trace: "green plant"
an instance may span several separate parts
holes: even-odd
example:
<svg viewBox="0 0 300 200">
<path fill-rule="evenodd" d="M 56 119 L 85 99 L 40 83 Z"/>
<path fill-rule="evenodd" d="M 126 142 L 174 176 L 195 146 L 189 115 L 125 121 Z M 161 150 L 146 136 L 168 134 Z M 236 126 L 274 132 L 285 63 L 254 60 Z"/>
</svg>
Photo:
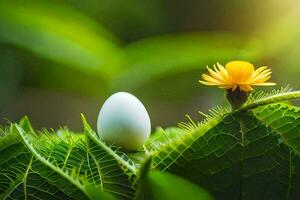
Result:
<svg viewBox="0 0 300 200">
<path fill-rule="evenodd" d="M 188 185 L 184 190 L 190 189 L 189 194 L 202 194 L 203 199 L 210 199 L 209 195 L 202 189 L 180 178 L 166 174 L 152 171 L 167 171 L 187 179 L 209 191 L 217 200 L 226 197 L 233 199 L 297 199 L 300 195 L 298 188 L 300 181 L 300 108 L 287 103 L 280 102 L 300 98 L 300 91 L 289 91 L 285 88 L 268 94 L 261 92 L 253 94 L 245 105 L 237 110 L 231 111 L 227 108 L 218 108 L 211 111 L 210 115 L 206 115 L 206 120 L 197 123 L 192 120 L 187 123 L 180 123 L 180 128 L 158 129 L 145 145 L 145 150 L 134 153 L 125 153 L 120 148 L 107 145 L 101 141 L 82 115 L 84 130 L 83 134 L 76 134 L 64 129 L 56 131 L 34 131 L 27 117 L 23 118 L 18 124 L 13 123 L 8 127 L 1 129 L 0 150 L 0 199 L 102 199 L 145 199 L 150 198 L 159 200 L 158 196 L 171 199 L 177 198 L 198 199 L 198 195 L 188 197 L 186 192 L 178 192 L 181 186 Z"/>
</svg>

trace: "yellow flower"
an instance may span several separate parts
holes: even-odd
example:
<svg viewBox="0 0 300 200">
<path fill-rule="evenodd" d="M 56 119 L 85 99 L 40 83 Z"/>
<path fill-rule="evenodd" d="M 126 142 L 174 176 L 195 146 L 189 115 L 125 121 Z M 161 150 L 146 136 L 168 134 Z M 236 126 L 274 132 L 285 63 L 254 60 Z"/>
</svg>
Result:
<svg viewBox="0 0 300 200">
<path fill-rule="evenodd" d="M 264 66 L 259 68 L 255 70 L 254 66 L 251 63 L 243 61 L 232 61 L 225 64 L 225 68 L 217 62 L 217 68 L 214 64 L 214 70 L 207 67 L 210 75 L 205 74 L 201 75 L 204 81 L 200 80 L 199 82 L 205 85 L 214 86 L 218 86 L 219 88 L 223 88 L 227 90 L 235 91 L 238 87 L 242 91 L 248 92 L 253 90 L 252 86 L 271 86 L 277 84 L 270 82 L 265 82 L 271 78 L 271 71 L 268 67 Z"/>
</svg>

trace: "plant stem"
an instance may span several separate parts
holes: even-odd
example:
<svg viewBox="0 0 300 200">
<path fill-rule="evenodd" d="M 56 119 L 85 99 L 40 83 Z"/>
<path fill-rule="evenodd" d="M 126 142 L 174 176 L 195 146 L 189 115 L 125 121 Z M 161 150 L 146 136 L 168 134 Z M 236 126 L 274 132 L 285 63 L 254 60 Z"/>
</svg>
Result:
<svg viewBox="0 0 300 200">
<path fill-rule="evenodd" d="M 231 90 L 227 90 L 226 95 L 226 97 L 230 104 L 231 104 L 232 110 L 235 110 L 241 107 L 247 100 L 249 96 L 250 92 L 246 92 L 239 89 L 237 89 L 233 91 Z"/>
</svg>

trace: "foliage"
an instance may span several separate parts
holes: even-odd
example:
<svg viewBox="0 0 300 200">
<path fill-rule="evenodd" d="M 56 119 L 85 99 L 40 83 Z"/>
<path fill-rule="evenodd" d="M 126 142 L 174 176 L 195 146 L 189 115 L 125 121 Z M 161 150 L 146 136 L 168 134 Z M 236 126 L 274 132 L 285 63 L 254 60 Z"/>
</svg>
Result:
<svg viewBox="0 0 300 200">
<path fill-rule="evenodd" d="M 180 177 L 167 173 L 156 171 L 157 172 L 152 172 L 148 175 L 147 179 L 144 184 L 147 184 L 143 187 L 148 186 L 144 191 L 143 196 L 145 199 L 158 200 L 162 199 L 167 200 L 182 200 L 180 199 L 193 200 L 197 199 L 206 200 L 212 200 L 212 197 L 204 190 L 195 185 L 188 181 Z"/>
<path fill-rule="evenodd" d="M 244 106 L 242 109 L 228 113 L 210 116 L 205 123 L 196 126 L 189 123 L 189 127 L 195 127 L 192 129 L 188 129 L 184 135 L 180 137 L 169 137 L 169 141 L 164 144 L 160 144 L 158 148 L 148 148 L 156 153 L 153 158 L 154 168 L 163 171 L 169 171 L 173 173 L 186 178 L 202 186 L 213 194 L 216 199 L 221 199 L 225 197 L 232 199 L 295 199 L 299 198 L 300 194 L 297 189 L 300 183 L 300 166 L 299 147 L 300 125 L 300 108 L 283 103 L 278 103 L 278 101 L 294 98 L 299 98 L 299 91 L 294 92 L 280 93 L 270 96 L 266 95 Z M 153 140 L 154 144 L 160 142 Z"/>
<path fill-rule="evenodd" d="M 239 110 L 218 112 L 213 111 L 203 122 L 196 123 L 191 120 L 186 124 L 182 123 L 180 128 L 158 129 L 145 145 L 145 150 L 138 153 L 126 153 L 117 147 L 105 144 L 89 126 L 86 120 L 82 115 L 84 130 L 83 134 L 76 134 L 64 129 L 50 132 L 45 130 L 37 132 L 32 128 L 27 117 L 23 118 L 18 124 L 14 123 L 8 127 L 1 129 L 0 150 L 1 154 L 0 163 L 0 199 L 115 199 L 159 199 L 159 197 L 166 199 L 211 199 L 205 191 L 194 184 L 201 186 L 211 193 L 217 200 L 226 197 L 233 199 L 285 199 L 298 199 L 300 195 L 298 188 L 300 183 L 300 108 L 280 101 L 300 98 L 300 91 L 288 92 L 275 92 L 270 95 L 259 95 Z M 171 172 L 183 178 L 179 178 L 163 171 Z"/>
</svg>

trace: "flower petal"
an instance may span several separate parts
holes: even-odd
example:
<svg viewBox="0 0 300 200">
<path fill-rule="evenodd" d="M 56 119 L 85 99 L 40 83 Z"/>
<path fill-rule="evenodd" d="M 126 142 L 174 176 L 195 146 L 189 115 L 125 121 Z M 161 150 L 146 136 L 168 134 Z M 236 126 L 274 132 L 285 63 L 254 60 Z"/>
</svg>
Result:
<svg viewBox="0 0 300 200">
<path fill-rule="evenodd" d="M 232 88 L 232 91 L 235 91 L 237 89 L 238 85 L 239 84 L 234 84 Z"/>
<path fill-rule="evenodd" d="M 276 83 L 270 82 L 265 82 L 263 83 L 259 83 L 253 84 L 251 85 L 260 86 L 272 86 L 276 85 Z"/>
<path fill-rule="evenodd" d="M 221 76 L 219 71 L 215 69 L 217 71 L 214 71 L 208 67 L 207 68 L 211 76 L 221 82 L 224 83 L 227 81 Z"/>
<path fill-rule="evenodd" d="M 239 87 L 240 89 L 245 91 L 248 92 L 253 90 L 253 88 L 249 85 L 239 85 Z"/>
<path fill-rule="evenodd" d="M 220 71 L 223 78 L 228 81 L 228 76 L 229 78 L 228 72 L 226 70 L 221 64 L 217 63 L 217 66 L 219 70 Z"/>
<path fill-rule="evenodd" d="M 261 82 L 262 80 L 265 81 L 269 79 L 270 78 L 271 78 L 270 74 L 273 72 L 265 72 L 267 73 L 257 75 L 254 79 L 248 81 L 245 83 L 251 84 L 258 83 L 256 82 Z M 269 78 L 265 79 L 266 77 L 270 77 Z"/>
<path fill-rule="evenodd" d="M 200 83 L 205 85 L 214 86 L 219 85 L 219 84 L 211 82 L 205 81 L 203 81 L 199 80 Z"/>
<path fill-rule="evenodd" d="M 260 67 L 254 71 L 251 77 L 250 78 L 250 79 L 254 78 L 263 71 L 269 68 L 267 66 L 263 66 L 261 67 Z"/>
</svg>

